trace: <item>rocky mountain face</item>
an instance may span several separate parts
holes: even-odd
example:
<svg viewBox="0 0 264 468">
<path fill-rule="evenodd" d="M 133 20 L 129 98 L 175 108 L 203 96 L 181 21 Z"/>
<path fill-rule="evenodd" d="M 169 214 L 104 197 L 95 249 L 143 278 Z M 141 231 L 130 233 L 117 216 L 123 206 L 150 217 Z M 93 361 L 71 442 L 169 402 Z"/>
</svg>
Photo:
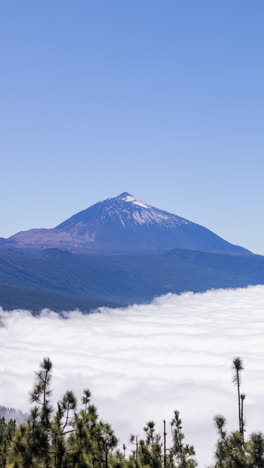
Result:
<svg viewBox="0 0 264 468">
<path fill-rule="evenodd" d="M 136 198 L 131 194 L 124 192 L 118 196 L 104 200 L 76 214 L 52 229 L 33 229 L 15 234 L 7 239 L 0 239 L 0 246 L 29 249 L 42 249 L 56 248 L 78 253 L 111 255 L 116 254 L 143 253 L 159 253 L 175 249 L 179 249 L 236 254 L 251 254 L 247 249 L 231 244 L 204 227 L 178 216 L 156 208 Z"/>
</svg>

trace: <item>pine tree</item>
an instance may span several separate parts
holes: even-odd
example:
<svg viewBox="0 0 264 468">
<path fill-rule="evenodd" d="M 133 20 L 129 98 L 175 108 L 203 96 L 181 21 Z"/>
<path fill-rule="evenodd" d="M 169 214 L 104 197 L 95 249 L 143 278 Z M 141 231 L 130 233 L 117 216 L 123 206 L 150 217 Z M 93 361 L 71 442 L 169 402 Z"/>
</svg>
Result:
<svg viewBox="0 0 264 468">
<path fill-rule="evenodd" d="M 173 444 L 172 448 L 170 452 L 170 456 L 173 461 L 175 461 L 177 468 L 193 468 L 197 466 L 197 463 L 193 457 L 195 456 L 195 452 L 194 447 L 184 443 L 184 435 L 182 431 L 182 422 L 180 418 L 180 414 L 179 411 L 175 411 L 174 416 L 171 422 L 171 426 L 172 434 Z"/>
<path fill-rule="evenodd" d="M 233 379 L 233 382 L 236 384 L 237 388 L 238 408 L 238 419 L 239 423 L 238 427 L 240 431 L 242 435 L 242 425 L 241 406 L 241 397 L 240 393 L 241 379 L 241 372 L 243 369 L 243 363 L 241 359 L 242 358 L 236 357 L 233 361 L 233 368 L 235 372 Z"/>
<path fill-rule="evenodd" d="M 248 444 L 249 458 L 249 462 L 248 464 L 249 468 L 264 468 L 264 438 L 263 434 L 259 433 L 253 433 L 250 438 Z"/>
<path fill-rule="evenodd" d="M 10 445 L 16 429 L 16 422 L 13 420 L 8 421 L 10 422 L 6 422 L 4 417 L 0 418 L 0 468 L 5 468 L 7 465 L 7 458 Z"/>
<path fill-rule="evenodd" d="M 172 440 L 167 443 L 157 431 L 154 421 L 148 421 L 144 428 L 144 437 L 131 436 L 131 441 L 136 449 L 127 453 L 124 443 L 122 449 L 118 449 L 118 441 L 111 426 L 100 419 L 96 408 L 91 402 L 91 394 L 89 390 L 84 391 L 80 408 L 73 392 L 67 391 L 58 402 L 56 412 L 50 404 L 52 362 L 48 359 L 44 359 L 41 364 L 40 371 L 36 373 L 36 378 L 33 390 L 31 394 L 31 400 L 34 404 L 25 423 L 17 427 L 14 421 L 6 422 L 4 418 L 0 418 L 0 468 L 196 468 L 194 447 L 186 443 L 182 427 L 182 422 L 179 411 L 175 411 L 171 422 Z M 214 419 L 218 434 L 218 439 L 215 455 L 216 459 L 214 468 L 264 468 L 264 435 L 260 433 L 254 433 L 246 440 L 244 432 L 244 406 L 245 396 L 241 391 L 241 384 L 240 373 L 243 368 L 241 358 L 236 358 L 233 363 L 240 404 L 239 415 L 239 428 L 236 432 L 227 433 L 225 417 L 217 415 Z M 166 432 L 165 425 L 163 436 Z"/>
</svg>

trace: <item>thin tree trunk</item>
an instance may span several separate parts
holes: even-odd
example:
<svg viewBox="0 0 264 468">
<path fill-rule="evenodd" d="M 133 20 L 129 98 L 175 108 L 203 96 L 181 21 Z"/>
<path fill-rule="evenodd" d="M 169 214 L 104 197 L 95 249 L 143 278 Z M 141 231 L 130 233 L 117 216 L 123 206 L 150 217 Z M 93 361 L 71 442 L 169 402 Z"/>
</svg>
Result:
<svg viewBox="0 0 264 468">
<path fill-rule="evenodd" d="M 239 430 L 241 434 L 241 406 L 240 389 L 240 379 L 239 372 L 238 370 L 236 371 L 237 375 L 237 383 L 238 399 L 238 410 L 239 426 Z"/>
<path fill-rule="evenodd" d="M 164 425 L 164 435 L 163 433 L 164 439 L 164 468 L 166 468 L 167 464 L 166 455 L 166 435 L 167 437 L 166 428 L 166 422 L 165 420 L 163 421 Z"/>
<path fill-rule="evenodd" d="M 242 397 L 241 402 L 241 433 L 244 441 L 244 400 Z"/>
<path fill-rule="evenodd" d="M 105 467 L 108 468 L 108 451 L 106 448 L 105 457 Z"/>
</svg>

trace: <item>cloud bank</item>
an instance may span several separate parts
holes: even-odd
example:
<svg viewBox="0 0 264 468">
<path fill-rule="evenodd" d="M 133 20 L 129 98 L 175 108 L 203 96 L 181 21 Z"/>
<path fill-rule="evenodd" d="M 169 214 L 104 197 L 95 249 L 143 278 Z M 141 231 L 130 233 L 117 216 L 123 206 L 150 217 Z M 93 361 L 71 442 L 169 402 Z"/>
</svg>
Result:
<svg viewBox="0 0 264 468">
<path fill-rule="evenodd" d="M 262 430 L 264 366 L 264 286 L 256 286 L 244 289 L 210 291 L 200 294 L 187 293 L 179 295 L 169 294 L 159 298 L 149 305 L 137 305 L 124 309 L 103 309 L 91 315 L 84 315 L 78 312 L 66 313 L 67 321 L 51 311 L 44 311 L 40 317 L 33 317 L 29 312 L 20 310 L 11 312 L 0 310 L 0 345 L 1 349 L 0 372 L 0 405 L 12 406 L 27 412 L 29 407 L 28 396 L 33 380 L 33 371 L 38 369 L 41 358 L 48 355 L 54 363 L 53 400 L 61 397 L 65 390 L 72 389 L 80 396 L 83 388 L 90 388 L 101 416 L 112 424 L 122 442 L 127 442 L 130 433 L 143 434 L 142 427 L 147 420 L 155 419 L 158 429 L 162 431 L 162 419 L 170 421 L 174 409 L 180 410 L 188 443 L 195 443 L 198 458 L 202 466 L 211 461 L 210 457 L 216 440 L 212 418 L 217 413 L 222 413 L 227 417 L 229 429 L 236 428 L 236 392 L 232 382 L 231 360 L 238 355 L 243 358 L 246 369 L 243 374 L 243 391 L 247 394 L 246 407 L 247 431 Z"/>
</svg>

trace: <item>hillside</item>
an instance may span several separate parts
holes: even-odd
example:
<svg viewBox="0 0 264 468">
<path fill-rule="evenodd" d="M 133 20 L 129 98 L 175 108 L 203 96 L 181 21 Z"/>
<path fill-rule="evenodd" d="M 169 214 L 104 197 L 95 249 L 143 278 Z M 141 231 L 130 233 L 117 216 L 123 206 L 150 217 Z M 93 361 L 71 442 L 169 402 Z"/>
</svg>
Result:
<svg viewBox="0 0 264 468">
<path fill-rule="evenodd" d="M 10 308 L 24 307 L 36 310 L 43 307 L 53 307 L 57 310 L 68 309 L 78 307 L 86 312 L 97 305 L 125 305 L 137 302 L 146 302 L 151 300 L 156 296 L 170 292 L 177 293 L 189 290 L 194 291 L 203 291 L 213 288 L 232 288 L 258 284 L 264 284 L 264 257 L 255 255 L 247 256 L 239 256 L 177 249 L 160 255 L 142 255 L 90 256 L 72 253 L 55 249 L 36 251 L 14 250 L 1 248 L 0 253 L 0 304 Z M 9 291 L 5 286 L 11 286 L 17 288 Z"/>
<path fill-rule="evenodd" d="M 29 288 L 11 286 L 0 284 L 0 307 L 6 310 L 23 309 L 30 310 L 35 313 L 36 313 L 44 309 L 50 309 L 57 312 L 68 311 L 78 309 L 88 313 L 99 307 L 104 306 L 112 307 L 112 308 L 123 305 L 120 303 L 116 303 L 112 301 L 88 296 L 87 297 L 78 295 L 60 293 L 48 290 L 41 290 Z"/>
</svg>

